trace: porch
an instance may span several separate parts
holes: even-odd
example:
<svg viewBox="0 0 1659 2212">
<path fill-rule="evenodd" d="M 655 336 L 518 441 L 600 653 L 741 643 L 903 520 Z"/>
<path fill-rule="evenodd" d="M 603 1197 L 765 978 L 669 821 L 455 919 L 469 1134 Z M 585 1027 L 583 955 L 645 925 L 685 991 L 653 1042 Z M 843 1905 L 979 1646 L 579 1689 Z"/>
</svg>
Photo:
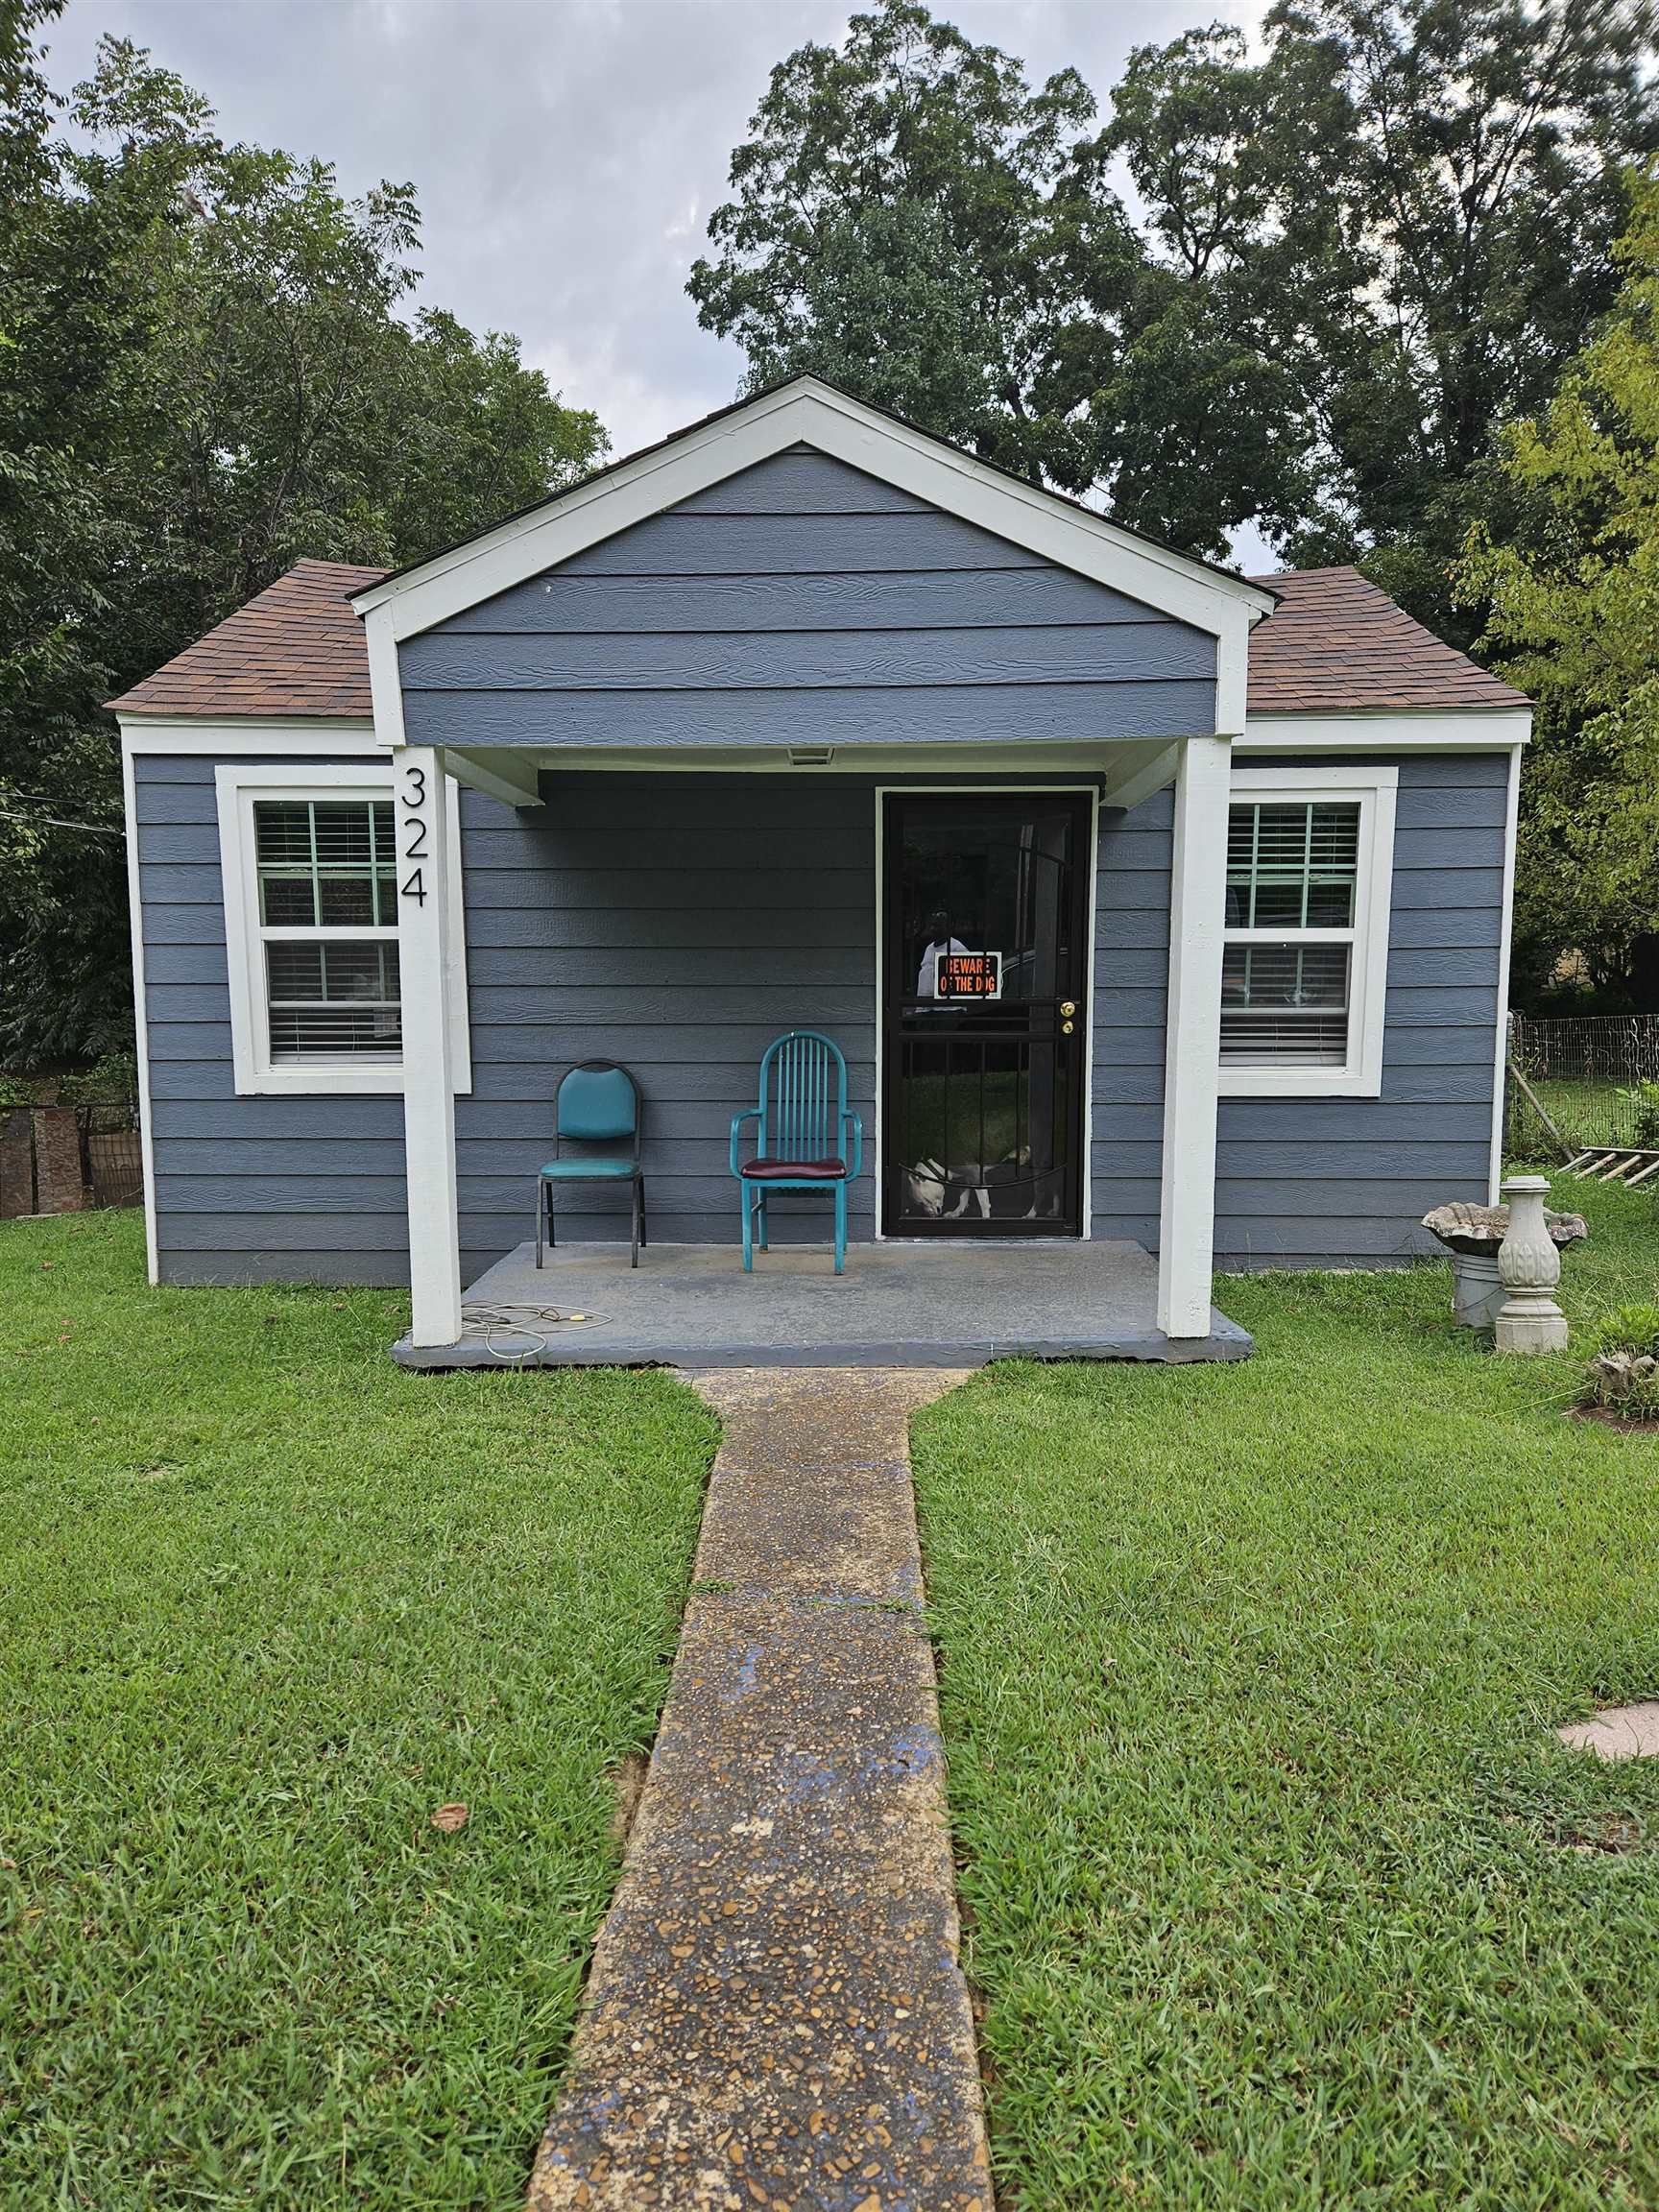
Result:
<svg viewBox="0 0 1659 2212">
<path fill-rule="evenodd" d="M 1253 1348 L 1248 1334 L 1212 1307 L 1207 1334 L 1170 1337 L 1158 1325 L 1158 1263 L 1141 1245 L 1123 1240 L 1005 1239 L 997 1241 L 894 1240 L 850 1246 L 844 1275 L 836 1278 L 828 1247 L 777 1245 L 745 1276 L 734 1245 L 673 1244 L 650 1246 L 632 1271 L 625 1245 L 561 1246 L 536 1270 L 533 1246 L 524 1243 L 485 1271 L 463 1293 L 461 1334 L 451 1343 L 417 1346 L 407 1334 L 393 1350 L 399 1364 L 427 1371 L 495 1366 L 973 1366 L 1012 1358 L 1180 1362 L 1242 1359 Z"/>
</svg>

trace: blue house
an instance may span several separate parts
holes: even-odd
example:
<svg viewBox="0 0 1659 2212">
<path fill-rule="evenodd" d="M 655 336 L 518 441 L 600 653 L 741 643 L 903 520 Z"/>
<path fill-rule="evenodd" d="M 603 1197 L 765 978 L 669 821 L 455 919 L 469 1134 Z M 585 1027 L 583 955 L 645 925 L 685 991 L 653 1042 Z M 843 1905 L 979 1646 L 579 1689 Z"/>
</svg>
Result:
<svg viewBox="0 0 1659 2212">
<path fill-rule="evenodd" d="M 738 1242 L 727 1130 L 773 1037 L 809 1026 L 842 1046 L 865 1132 L 865 1173 L 851 1192 L 854 1253 L 990 1241 L 1036 1268 L 1070 1244 L 1156 1254 L 1156 1329 L 1174 1346 L 1209 1335 L 1212 1265 L 1382 1264 L 1420 1250 L 1419 1215 L 1447 1197 L 1487 1198 L 1497 1174 L 1516 787 L 1529 708 L 1346 568 L 1249 580 L 1161 547 L 808 378 L 741 403 L 397 575 L 307 561 L 115 705 L 124 747 L 152 1279 L 171 1283 L 295 1280 L 410 1284 L 417 1349 L 460 1339 L 464 1286 L 527 1241 L 560 1074 L 595 1057 L 627 1065 L 643 1094 L 651 1267 L 668 1251 Z M 573 1187 L 560 1214 L 561 1245 L 627 1238 L 627 1191 Z M 774 1241 L 826 1238 L 827 1210 L 810 1195 L 775 1201 Z"/>
</svg>

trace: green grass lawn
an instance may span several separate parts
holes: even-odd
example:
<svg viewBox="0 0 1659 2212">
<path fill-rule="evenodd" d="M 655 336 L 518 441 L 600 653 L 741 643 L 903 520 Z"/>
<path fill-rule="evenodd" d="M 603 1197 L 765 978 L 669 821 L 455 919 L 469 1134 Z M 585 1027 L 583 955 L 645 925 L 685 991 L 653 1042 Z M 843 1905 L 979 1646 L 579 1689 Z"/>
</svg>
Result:
<svg viewBox="0 0 1659 2212">
<path fill-rule="evenodd" d="M 1611 1078 L 1575 1075 L 1538 1076 L 1529 1073 L 1527 1080 L 1565 1143 L 1575 1150 L 1602 1146 L 1651 1146 L 1655 1138 L 1654 1116 L 1639 1097 L 1634 1083 L 1620 1083 Z M 1512 1089 L 1508 1111 L 1508 1142 L 1513 1148 L 1541 1151 L 1558 1162 L 1560 1155 L 1552 1152 L 1550 1134 L 1525 1095 Z"/>
<path fill-rule="evenodd" d="M 18 2208 L 503 2207 L 518 2204 L 615 1866 L 611 1774 L 653 1732 L 687 1576 L 715 1425 L 690 1394 L 665 1379 L 616 1375 L 408 1377 L 386 1358 L 407 1301 L 370 1291 L 148 1291 L 142 1281 L 142 1224 L 132 1214 L 0 1226 L 0 2205 Z M 459 1834 L 436 1832 L 429 1814 L 451 1800 L 470 1809 Z"/>
<path fill-rule="evenodd" d="M 981 1990 L 1000 2203 L 1049 2212 L 1094 2207 L 1607 2208 L 1659 2205 L 1659 1761 L 1609 1768 L 1559 1748 L 1549 1731 L 1599 1700 L 1659 1695 L 1659 1441 L 1565 1419 L 1578 1359 L 1501 1361 L 1448 1325 L 1449 1276 L 1437 1266 L 1392 1277 L 1289 1276 L 1222 1284 L 1219 1302 L 1259 1339 L 1248 1366 L 999 1368 L 921 1415 L 914 1449 L 973 1973 Z M 1569 1257 L 1566 1301 L 1575 1315 L 1652 1289 L 1659 1273 L 1659 1207 L 1647 1197 L 1568 1184 L 1557 1197 L 1592 1216 L 1593 1241 Z"/>
</svg>

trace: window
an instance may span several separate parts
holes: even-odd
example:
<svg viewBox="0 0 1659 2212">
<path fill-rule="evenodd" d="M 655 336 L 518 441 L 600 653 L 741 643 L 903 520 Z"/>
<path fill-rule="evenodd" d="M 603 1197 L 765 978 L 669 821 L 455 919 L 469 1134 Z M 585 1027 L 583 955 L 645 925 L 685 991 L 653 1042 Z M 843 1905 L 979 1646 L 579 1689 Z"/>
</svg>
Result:
<svg viewBox="0 0 1659 2212">
<path fill-rule="evenodd" d="M 401 1059 L 393 808 L 391 801 L 254 799 L 252 812 L 264 960 L 268 1051 L 270 1066 L 331 1065 L 343 1060 Z"/>
<path fill-rule="evenodd" d="M 1396 771 L 1371 769 L 1244 770 L 1235 774 L 1229 826 L 1220 1035 L 1220 1086 L 1224 1094 L 1378 1094 L 1380 1089 Z"/>
<path fill-rule="evenodd" d="M 237 1092 L 395 1092 L 402 1090 L 399 952 L 394 810 L 388 770 L 307 767 L 227 766 L 217 770 Z M 465 977 L 455 808 L 450 805 L 450 934 L 456 954 L 451 1000 L 462 1089 L 468 1087 Z"/>
</svg>

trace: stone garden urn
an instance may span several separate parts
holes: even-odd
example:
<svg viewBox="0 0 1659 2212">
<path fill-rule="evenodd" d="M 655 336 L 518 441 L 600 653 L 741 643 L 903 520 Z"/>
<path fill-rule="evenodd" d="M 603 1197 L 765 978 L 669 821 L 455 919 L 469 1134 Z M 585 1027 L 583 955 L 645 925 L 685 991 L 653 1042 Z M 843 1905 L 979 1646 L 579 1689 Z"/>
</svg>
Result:
<svg viewBox="0 0 1659 2212">
<path fill-rule="evenodd" d="M 1511 1225 L 1509 1206 L 1489 1207 L 1457 1202 L 1439 1207 L 1423 1217 L 1423 1225 L 1451 1252 L 1454 1283 L 1454 1319 L 1460 1325 L 1495 1335 L 1500 1311 L 1509 1293 L 1500 1272 L 1499 1253 Z M 1508 1194 L 1518 1182 L 1538 1187 L 1526 1197 L 1536 1204 L 1540 1224 L 1550 1247 L 1554 1266 L 1550 1287 L 1560 1278 L 1559 1251 L 1586 1237 L 1588 1227 L 1581 1215 L 1550 1212 L 1541 1203 L 1548 1187 L 1543 1178 L 1518 1178 L 1503 1187 Z"/>
</svg>

